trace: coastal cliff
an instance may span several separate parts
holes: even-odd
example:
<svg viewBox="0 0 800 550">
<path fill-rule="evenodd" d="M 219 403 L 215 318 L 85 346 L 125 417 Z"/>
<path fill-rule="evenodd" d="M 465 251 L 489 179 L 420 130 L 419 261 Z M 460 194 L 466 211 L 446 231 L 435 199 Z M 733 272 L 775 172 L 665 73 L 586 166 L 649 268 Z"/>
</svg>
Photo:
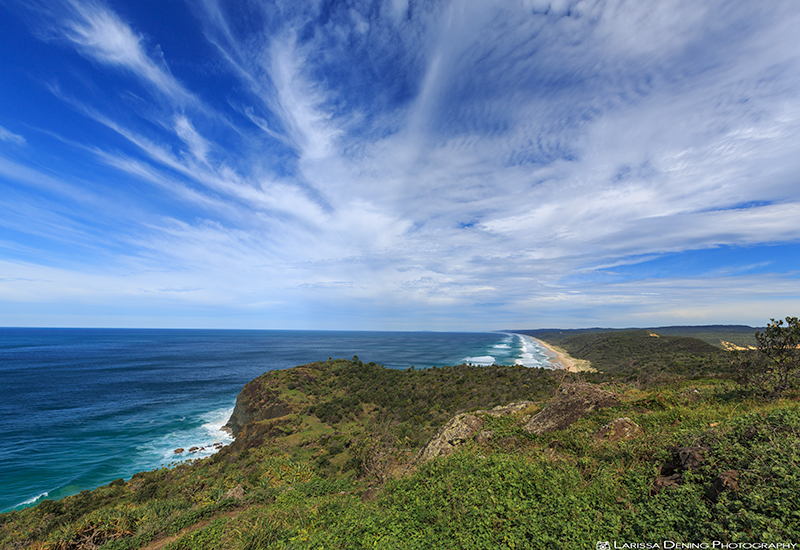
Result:
<svg viewBox="0 0 800 550">
<path fill-rule="evenodd" d="M 261 444 L 267 437 L 279 442 L 287 437 L 336 432 L 363 431 L 383 422 L 406 427 L 404 438 L 417 445 L 423 445 L 434 431 L 460 410 L 481 407 L 488 407 L 532 397 L 543 398 L 556 388 L 560 374 L 546 369 L 532 369 L 519 366 L 491 367 L 492 376 L 487 380 L 487 368 L 466 365 L 420 370 L 392 370 L 373 363 L 364 363 L 354 356 L 353 360 L 332 360 L 299 366 L 291 369 L 267 372 L 245 385 L 237 398 L 234 410 L 226 426 L 236 438 L 232 448 L 241 449 Z"/>
<path fill-rule="evenodd" d="M 237 397 L 235 406 L 231 416 L 224 428 L 230 431 L 235 438 L 239 438 L 248 424 L 285 416 L 293 412 L 291 405 L 280 398 L 277 389 L 269 388 L 261 376 L 245 385 Z"/>
</svg>

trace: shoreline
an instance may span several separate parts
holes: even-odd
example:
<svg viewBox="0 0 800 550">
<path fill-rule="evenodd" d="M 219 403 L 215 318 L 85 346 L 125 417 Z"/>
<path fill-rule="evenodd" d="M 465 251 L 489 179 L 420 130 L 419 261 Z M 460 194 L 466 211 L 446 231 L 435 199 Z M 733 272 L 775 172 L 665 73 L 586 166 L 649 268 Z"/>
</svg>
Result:
<svg viewBox="0 0 800 550">
<path fill-rule="evenodd" d="M 589 361 L 585 360 L 576 359 L 572 357 L 563 349 L 548 343 L 540 339 L 529 336 L 556 357 L 557 364 L 560 364 L 566 371 L 575 373 L 580 372 L 596 372 L 596 370 L 591 366 Z"/>
</svg>

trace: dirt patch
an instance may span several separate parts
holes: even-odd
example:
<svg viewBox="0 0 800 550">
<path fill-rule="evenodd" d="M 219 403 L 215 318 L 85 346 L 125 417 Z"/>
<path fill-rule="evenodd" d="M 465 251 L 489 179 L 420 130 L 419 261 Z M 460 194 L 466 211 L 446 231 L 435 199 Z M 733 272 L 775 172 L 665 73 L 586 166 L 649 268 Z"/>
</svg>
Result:
<svg viewBox="0 0 800 550">
<path fill-rule="evenodd" d="M 153 541 L 140 549 L 141 550 L 161 550 L 171 543 L 177 541 L 180 537 L 203 528 L 208 525 L 213 521 L 220 518 L 227 517 L 229 518 L 237 516 L 246 509 L 242 508 L 228 511 L 206 519 L 185 528 L 175 535 L 173 535 Z"/>
</svg>

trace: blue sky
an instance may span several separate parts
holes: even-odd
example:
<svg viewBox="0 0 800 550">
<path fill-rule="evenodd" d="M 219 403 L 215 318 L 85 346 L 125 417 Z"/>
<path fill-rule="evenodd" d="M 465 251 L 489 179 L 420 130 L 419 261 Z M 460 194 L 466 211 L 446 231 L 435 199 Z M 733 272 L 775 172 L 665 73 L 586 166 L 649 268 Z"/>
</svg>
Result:
<svg viewBox="0 0 800 550">
<path fill-rule="evenodd" d="M 88 326 L 438 330 L 733 323 L 759 325 L 800 311 L 800 40 L 800 4 L 796 1 L 547 0 L 461 1 L 159 1 L 1 0 L 0 19 L 0 326 Z"/>
</svg>

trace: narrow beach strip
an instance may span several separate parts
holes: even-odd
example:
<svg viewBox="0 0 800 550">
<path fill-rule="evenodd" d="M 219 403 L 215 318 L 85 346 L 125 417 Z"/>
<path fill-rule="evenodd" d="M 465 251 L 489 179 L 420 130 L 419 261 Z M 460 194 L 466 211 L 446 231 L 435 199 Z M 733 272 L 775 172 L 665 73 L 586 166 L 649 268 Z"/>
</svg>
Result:
<svg viewBox="0 0 800 550">
<path fill-rule="evenodd" d="M 572 357 L 563 349 L 545 342 L 539 339 L 530 337 L 555 356 L 555 364 L 560 366 L 570 372 L 597 372 L 594 368 L 590 366 L 590 362 L 585 360 L 576 359 Z"/>
</svg>

